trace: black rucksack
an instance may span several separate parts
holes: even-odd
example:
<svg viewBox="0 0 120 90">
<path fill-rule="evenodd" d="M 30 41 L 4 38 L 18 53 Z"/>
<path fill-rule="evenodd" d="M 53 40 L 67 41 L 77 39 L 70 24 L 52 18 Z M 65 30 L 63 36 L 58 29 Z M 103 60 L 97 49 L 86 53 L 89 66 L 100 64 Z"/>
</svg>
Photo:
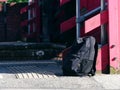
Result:
<svg viewBox="0 0 120 90">
<path fill-rule="evenodd" d="M 78 41 L 75 41 L 74 43 L 70 48 L 65 56 L 64 55 L 62 68 L 63 72 L 63 75 L 68 76 L 84 76 L 89 75 L 93 76 L 94 75 L 96 70 L 95 67 L 97 54 L 98 48 L 95 38 L 91 36 L 86 37 L 80 38 L 79 37 Z"/>
</svg>

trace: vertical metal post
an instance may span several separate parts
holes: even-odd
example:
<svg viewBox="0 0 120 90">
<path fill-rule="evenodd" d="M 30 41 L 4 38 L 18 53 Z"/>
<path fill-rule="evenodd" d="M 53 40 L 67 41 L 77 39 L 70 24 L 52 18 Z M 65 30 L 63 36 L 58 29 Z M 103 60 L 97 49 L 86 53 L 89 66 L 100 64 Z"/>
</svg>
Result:
<svg viewBox="0 0 120 90">
<path fill-rule="evenodd" d="M 7 40 L 7 25 L 6 16 L 6 12 L 7 8 L 6 10 L 7 6 L 6 8 L 6 2 L 4 2 L 3 5 L 4 19 L 4 32 L 5 38 L 4 36 L 5 40 L 6 42 Z"/>
<path fill-rule="evenodd" d="M 33 3 L 35 3 L 35 6 L 36 7 L 32 8 L 32 18 L 35 18 L 36 16 L 37 5 L 37 3 L 38 5 L 37 0 L 33 0 Z M 34 22 L 32 23 L 33 27 L 32 33 L 35 32 L 36 29 L 35 24 L 36 26 L 36 22 Z"/>
<path fill-rule="evenodd" d="M 105 25 L 101 25 L 101 44 L 102 46 L 106 44 L 107 42 L 107 38 L 106 25 L 104 24 Z M 105 10 L 106 5 L 105 4 L 105 0 L 101 0 L 101 12 Z"/>
<path fill-rule="evenodd" d="M 49 9 L 50 4 L 48 4 L 52 1 L 48 0 L 42 0 L 42 24 L 43 38 L 44 43 L 45 42 L 49 42 L 50 41 L 49 30 L 49 25 L 50 27 L 49 22 L 48 24 L 50 9 L 49 11 L 50 7 Z"/>
<path fill-rule="evenodd" d="M 110 62 L 110 73 L 120 73 L 120 0 L 108 0 L 108 4 L 109 16 L 109 48 Z"/>
<path fill-rule="evenodd" d="M 31 10 L 29 8 L 28 13 L 28 20 L 32 19 L 31 18 L 31 14 L 30 16 Z M 30 23 L 28 26 L 28 36 L 30 33 Z M 32 1 L 33 0 L 29 0 L 28 3 L 28 5 L 30 5 Z"/>
<path fill-rule="evenodd" d="M 78 41 L 80 37 L 80 0 L 76 0 L 76 40 Z"/>
</svg>

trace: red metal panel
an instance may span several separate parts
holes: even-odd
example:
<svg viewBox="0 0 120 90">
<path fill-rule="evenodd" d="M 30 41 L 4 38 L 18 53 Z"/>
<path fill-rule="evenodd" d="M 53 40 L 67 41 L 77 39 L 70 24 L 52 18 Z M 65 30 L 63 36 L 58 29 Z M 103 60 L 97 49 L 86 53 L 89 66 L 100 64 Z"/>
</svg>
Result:
<svg viewBox="0 0 120 90">
<path fill-rule="evenodd" d="M 88 11 L 89 11 L 99 6 L 100 4 L 100 0 L 81 0 L 80 4 L 81 2 L 81 9 L 84 8 Z M 70 18 L 70 19 L 63 22 L 62 23 L 60 26 L 61 26 L 61 32 L 64 32 L 71 29 L 71 28 L 75 27 L 75 17 L 74 17 Z M 60 0 L 61 4 L 62 5 L 69 2 L 71 0 Z"/>
<path fill-rule="evenodd" d="M 115 70 L 115 73 L 117 73 L 117 71 L 120 71 L 120 0 L 108 0 L 108 4 L 109 16 L 109 42 L 110 56 L 110 65 L 113 70 Z M 111 72 L 112 74 L 112 71 Z"/>
<path fill-rule="evenodd" d="M 60 0 L 60 6 L 61 6 L 70 1 L 71 0 Z"/>
<path fill-rule="evenodd" d="M 83 8 L 87 8 L 87 4 L 88 6 L 87 1 L 88 0 L 80 0 L 81 2 L 80 1 L 81 10 Z"/>
<path fill-rule="evenodd" d="M 100 0 L 82 0 L 80 1 L 81 5 L 81 8 L 88 8 L 86 9 L 91 10 L 95 8 L 100 5 Z M 61 6 L 69 2 L 70 1 L 72 0 L 60 0 L 60 4 Z"/>
<path fill-rule="evenodd" d="M 98 27 L 103 24 L 107 23 L 108 19 L 108 11 L 106 11 L 108 10 L 104 11 L 97 15 L 91 18 L 86 21 L 85 22 L 85 33 L 89 32 L 94 29 Z"/>
<path fill-rule="evenodd" d="M 75 18 L 77 17 L 73 17 L 68 20 L 64 22 L 60 25 L 61 31 L 61 33 L 71 29 L 74 27 L 75 27 L 76 23 L 75 22 Z"/>
<path fill-rule="evenodd" d="M 87 3 L 87 7 L 88 11 L 92 10 L 99 6 L 100 6 L 100 0 L 86 0 L 85 2 Z"/>
<path fill-rule="evenodd" d="M 20 12 L 22 14 L 28 11 L 28 9 L 30 9 L 34 8 L 35 4 L 36 3 L 32 3 L 32 4 L 21 9 Z"/>
<path fill-rule="evenodd" d="M 26 12 L 27 12 L 28 8 L 28 6 L 25 7 L 20 10 L 20 14 L 22 14 Z"/>
</svg>

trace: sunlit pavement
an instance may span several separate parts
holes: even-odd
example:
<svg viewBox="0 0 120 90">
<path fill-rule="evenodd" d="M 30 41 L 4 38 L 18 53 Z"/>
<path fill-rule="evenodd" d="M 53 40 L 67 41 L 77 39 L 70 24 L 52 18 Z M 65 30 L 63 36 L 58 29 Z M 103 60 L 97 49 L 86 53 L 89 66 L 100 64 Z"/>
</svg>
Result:
<svg viewBox="0 0 120 90">
<path fill-rule="evenodd" d="M 0 90 L 3 89 L 37 89 L 42 90 L 46 89 L 55 90 L 75 90 L 86 89 L 84 90 L 91 89 L 97 90 L 110 89 L 120 89 L 120 75 L 114 75 L 96 74 L 95 76 L 91 77 L 85 76 L 87 77 L 68 77 L 62 76 L 62 74 L 61 65 L 56 62 L 52 61 L 52 62 L 47 61 L 45 62 L 37 62 L 33 64 L 33 62 L 29 63 L 25 62 L 21 63 L 22 64 L 14 63 L 12 65 L 12 61 L 11 63 L 0 63 Z"/>
</svg>

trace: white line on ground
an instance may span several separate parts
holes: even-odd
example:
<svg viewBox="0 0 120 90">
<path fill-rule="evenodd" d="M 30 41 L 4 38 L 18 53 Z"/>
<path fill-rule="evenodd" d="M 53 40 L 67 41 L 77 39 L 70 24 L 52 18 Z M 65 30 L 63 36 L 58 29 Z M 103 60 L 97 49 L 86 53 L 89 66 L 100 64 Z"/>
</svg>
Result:
<svg viewBox="0 0 120 90">
<path fill-rule="evenodd" d="M 4 76 L 0 75 L 0 79 L 4 78 L 2 77 Z"/>
</svg>

